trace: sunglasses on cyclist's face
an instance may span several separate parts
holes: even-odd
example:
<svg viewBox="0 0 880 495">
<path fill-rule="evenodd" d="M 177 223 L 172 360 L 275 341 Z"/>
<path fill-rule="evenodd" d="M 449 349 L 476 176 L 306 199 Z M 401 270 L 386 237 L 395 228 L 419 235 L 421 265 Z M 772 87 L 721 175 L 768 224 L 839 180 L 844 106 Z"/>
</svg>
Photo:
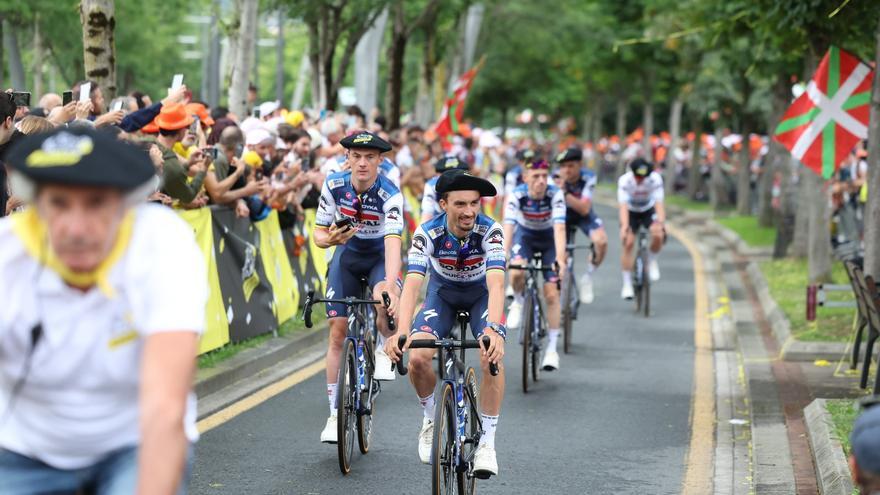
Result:
<svg viewBox="0 0 880 495">
<path fill-rule="evenodd" d="M 456 263 L 456 269 L 462 269 L 467 258 L 469 254 L 470 249 L 469 240 L 471 239 L 467 238 L 461 245 L 458 252 Z"/>
</svg>

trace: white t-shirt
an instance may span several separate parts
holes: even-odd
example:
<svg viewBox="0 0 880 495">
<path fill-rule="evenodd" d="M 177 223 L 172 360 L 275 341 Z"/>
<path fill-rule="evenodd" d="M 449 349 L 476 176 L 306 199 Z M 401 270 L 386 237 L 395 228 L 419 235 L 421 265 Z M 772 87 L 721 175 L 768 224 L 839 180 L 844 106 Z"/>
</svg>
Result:
<svg viewBox="0 0 880 495">
<path fill-rule="evenodd" d="M 664 190 L 662 177 L 657 171 L 653 171 L 639 183 L 636 181 L 635 176 L 632 171 L 629 171 L 620 177 L 618 183 L 618 203 L 622 204 L 626 204 L 629 210 L 635 212 L 644 212 L 650 210 L 656 203 L 664 201 Z"/>
<path fill-rule="evenodd" d="M 206 265 L 189 226 L 171 210 L 155 205 L 136 206 L 131 237 L 123 255 L 110 270 L 108 280 L 115 294 L 109 295 L 96 286 L 84 293 L 67 285 L 56 272 L 39 266 L 12 227 L 12 218 L 0 219 L 0 277 L 9 283 L 0 284 L 0 403 L 0 414 L 5 414 L 13 386 L 21 376 L 26 357 L 31 351 L 31 329 L 40 322 L 44 333 L 33 351 L 31 369 L 5 422 L 0 425 L 0 447 L 39 460 L 59 469 L 75 469 L 92 465 L 113 450 L 140 444 L 139 381 L 145 340 L 152 334 L 170 331 L 203 332 L 208 291 Z M 197 441 L 195 394 L 189 394 L 184 427 L 189 441 Z"/>
</svg>

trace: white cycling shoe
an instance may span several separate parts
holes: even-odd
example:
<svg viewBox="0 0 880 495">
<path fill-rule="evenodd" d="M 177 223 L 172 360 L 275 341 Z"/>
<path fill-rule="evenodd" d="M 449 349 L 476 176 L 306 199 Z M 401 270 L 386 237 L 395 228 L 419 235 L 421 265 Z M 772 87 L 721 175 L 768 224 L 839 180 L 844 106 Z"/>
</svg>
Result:
<svg viewBox="0 0 880 495">
<path fill-rule="evenodd" d="M 374 354 L 375 362 L 374 379 L 381 381 L 393 381 L 396 377 L 394 372 L 392 369 L 392 363 L 389 357 L 385 352 L 383 347 L 377 346 Z"/>
<path fill-rule="evenodd" d="M 548 349 L 545 353 L 542 362 L 542 366 L 543 370 L 550 371 L 555 371 L 559 369 L 559 364 L 560 360 L 559 355 L 557 351 L 553 349 Z"/>
<path fill-rule="evenodd" d="M 649 275 L 650 281 L 655 282 L 660 280 L 660 272 L 658 263 L 656 259 L 652 259 L 649 263 Z"/>
<path fill-rule="evenodd" d="M 514 329 L 519 328 L 521 324 L 522 314 L 522 304 L 516 301 L 512 301 L 508 307 L 507 322 L 507 329 Z"/>
<path fill-rule="evenodd" d="M 327 420 L 325 427 L 322 432 L 320 438 L 322 443 L 335 444 L 337 443 L 337 415 L 331 415 Z"/>
<path fill-rule="evenodd" d="M 627 300 L 632 300 L 634 297 L 634 292 L 632 284 L 624 284 L 621 293 L 621 298 Z"/>
<path fill-rule="evenodd" d="M 584 273 L 581 279 L 579 286 L 579 296 L 580 302 L 584 304 L 588 304 L 592 303 L 594 299 L 593 284 L 591 275 L 588 273 Z"/>
<path fill-rule="evenodd" d="M 474 476 L 480 479 L 485 479 L 498 474 L 498 466 L 496 456 L 496 452 L 494 448 L 487 445 L 479 445 L 474 456 Z"/>
<path fill-rule="evenodd" d="M 419 458 L 423 464 L 430 464 L 433 439 L 434 427 L 433 419 L 423 418 L 423 424 L 419 433 L 418 448 Z"/>
</svg>

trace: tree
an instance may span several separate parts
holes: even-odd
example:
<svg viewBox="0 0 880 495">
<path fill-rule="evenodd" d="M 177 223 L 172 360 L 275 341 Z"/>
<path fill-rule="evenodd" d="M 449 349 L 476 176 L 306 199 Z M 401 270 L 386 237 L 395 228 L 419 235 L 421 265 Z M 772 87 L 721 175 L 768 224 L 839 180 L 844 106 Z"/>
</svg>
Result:
<svg viewBox="0 0 880 495">
<path fill-rule="evenodd" d="M 240 22 L 238 30 L 238 40 L 233 58 L 232 76 L 228 96 L 229 109 L 233 113 L 243 118 L 247 111 L 247 92 L 249 84 L 249 77 L 254 61 L 254 50 L 256 39 L 258 8 L 259 0 L 236 0 L 236 10 L 240 15 Z"/>
<path fill-rule="evenodd" d="M 876 281 L 880 276 L 880 22 L 875 32 L 876 43 L 875 54 L 875 66 L 872 89 L 868 145 L 868 156 L 869 162 L 867 183 L 868 195 L 864 218 L 865 230 L 864 238 L 865 244 L 865 273 L 873 276 Z"/>
<path fill-rule="evenodd" d="M 114 0 L 80 0 L 80 19 L 82 26 L 82 32 L 84 71 L 86 78 L 93 81 L 102 89 L 104 96 L 108 101 L 116 96 L 116 57 L 114 32 L 116 24 Z"/>
</svg>

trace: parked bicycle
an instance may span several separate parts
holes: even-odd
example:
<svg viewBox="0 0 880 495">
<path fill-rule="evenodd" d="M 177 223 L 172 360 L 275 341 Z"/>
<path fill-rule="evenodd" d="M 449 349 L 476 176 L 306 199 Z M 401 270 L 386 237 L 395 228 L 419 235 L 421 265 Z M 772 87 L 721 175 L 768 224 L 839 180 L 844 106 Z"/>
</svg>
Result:
<svg viewBox="0 0 880 495">
<path fill-rule="evenodd" d="M 339 467 L 343 474 L 348 474 L 351 470 L 355 433 L 356 429 L 359 449 L 362 454 L 367 454 L 370 447 L 375 401 L 381 390 L 379 381 L 374 378 L 375 365 L 376 317 L 374 305 L 383 304 L 386 309 L 390 306 L 390 298 L 386 292 L 382 293 L 382 301 L 369 299 L 370 289 L 367 279 L 361 279 L 361 299 L 351 297 L 340 299 L 315 299 L 313 290 L 308 292 L 304 308 L 304 319 L 306 327 L 312 328 L 311 313 L 312 305 L 319 303 L 335 303 L 347 305 L 348 311 L 347 335 L 343 343 L 338 381 L 337 412 L 337 440 Z M 389 328 L 394 331 L 394 320 L 389 318 Z"/>
<path fill-rule="evenodd" d="M 411 340 L 409 347 L 439 349 L 438 372 L 440 380 L 440 387 L 434 421 L 435 428 L 432 444 L 432 495 L 456 493 L 471 495 L 475 492 L 475 479 L 488 479 L 473 471 L 474 455 L 483 432 L 480 417 L 478 384 L 474 368 L 465 365 L 466 349 L 479 349 L 481 345 L 480 341 L 469 341 L 467 328 L 470 317 L 468 311 L 457 311 L 458 332 L 453 328 L 448 338 L 441 340 Z M 402 359 L 397 365 L 398 371 L 403 377 L 408 371 Z M 398 339 L 398 346 L 402 349 L 408 338 L 404 335 Z M 490 372 L 494 377 L 499 371 L 496 365 L 490 363 Z M 489 337 L 483 336 L 482 345 L 486 349 L 490 344 Z"/>
</svg>

